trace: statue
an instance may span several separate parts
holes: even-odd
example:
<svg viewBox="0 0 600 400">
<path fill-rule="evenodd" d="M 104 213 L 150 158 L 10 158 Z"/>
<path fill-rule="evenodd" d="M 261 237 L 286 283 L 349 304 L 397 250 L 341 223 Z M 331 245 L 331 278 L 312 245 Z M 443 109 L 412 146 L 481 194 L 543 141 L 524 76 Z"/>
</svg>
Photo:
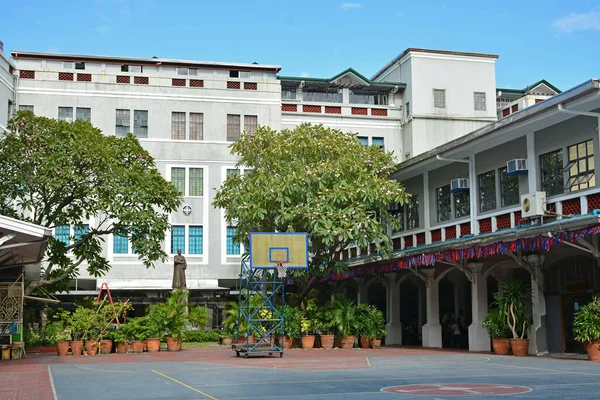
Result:
<svg viewBox="0 0 600 400">
<path fill-rule="evenodd" d="M 177 254 L 174 258 L 174 271 L 172 285 L 172 289 L 186 289 L 186 282 L 185 271 L 187 267 L 187 262 L 185 258 L 181 253 L 181 249 L 178 249 Z"/>
</svg>

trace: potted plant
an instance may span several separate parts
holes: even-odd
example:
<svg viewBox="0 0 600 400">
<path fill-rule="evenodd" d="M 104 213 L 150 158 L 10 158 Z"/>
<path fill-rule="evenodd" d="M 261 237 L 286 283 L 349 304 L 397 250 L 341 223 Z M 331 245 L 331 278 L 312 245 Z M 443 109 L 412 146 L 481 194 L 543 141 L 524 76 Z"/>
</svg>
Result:
<svg viewBox="0 0 600 400">
<path fill-rule="evenodd" d="M 124 328 L 125 324 L 123 324 L 109 334 L 116 345 L 116 352 L 119 354 L 127 354 L 127 340 L 126 329 Z"/>
<path fill-rule="evenodd" d="M 70 312 L 62 309 L 60 309 L 53 317 L 56 322 L 57 328 L 58 328 L 55 334 L 56 349 L 59 356 L 66 356 L 69 351 L 69 341 L 71 340 L 72 324 L 72 316 Z"/>
<path fill-rule="evenodd" d="M 525 334 L 531 325 L 532 321 L 530 310 L 532 303 L 532 294 L 530 286 L 522 280 L 518 279 L 512 279 L 504 282 L 500 291 L 495 294 L 495 301 L 507 319 L 507 324 L 512 334 L 512 339 L 509 340 L 514 356 L 528 356 L 529 339 L 525 339 Z"/>
<path fill-rule="evenodd" d="M 385 328 L 385 319 L 382 312 L 376 306 L 371 306 L 370 309 L 371 326 L 370 327 L 369 337 L 371 338 L 371 346 L 374 350 L 380 348 L 382 338 L 386 335 Z"/>
<path fill-rule="evenodd" d="M 594 297 L 592 301 L 586 305 L 581 307 L 575 315 L 573 326 L 573 331 L 575 335 L 575 339 L 580 342 L 584 343 L 588 356 L 591 361 L 596 361 L 600 360 L 600 298 Z"/>
<path fill-rule="evenodd" d="M 81 355 L 83 350 L 84 339 L 90 339 L 97 323 L 97 317 L 94 310 L 79 305 L 72 314 L 71 318 L 72 320 L 72 337 L 71 348 L 74 355 Z"/>
<path fill-rule="evenodd" d="M 127 324 L 124 324 L 124 327 L 129 338 L 133 339 L 131 345 L 132 349 L 134 353 L 142 353 L 144 350 L 145 342 L 148 336 L 147 331 L 147 324 L 148 316 L 143 317 L 131 318 Z"/>
<path fill-rule="evenodd" d="M 284 331 L 283 344 L 284 348 L 292 348 L 293 339 L 299 338 L 301 334 L 301 328 L 302 314 L 299 308 L 294 307 L 286 305 L 284 307 Z M 280 336 L 281 331 L 278 332 Z"/>
<path fill-rule="evenodd" d="M 309 333 L 312 331 L 312 324 L 310 320 L 306 318 L 302 317 L 300 325 L 302 349 L 310 349 L 314 348 L 315 336 Z"/>
<path fill-rule="evenodd" d="M 356 313 L 353 324 L 356 333 L 359 337 L 360 344 L 363 349 L 366 349 L 370 347 L 372 337 L 373 329 L 373 322 L 372 317 L 371 306 L 367 304 L 361 304 L 356 307 Z"/>
<path fill-rule="evenodd" d="M 494 307 L 489 310 L 484 319 L 482 326 L 487 330 L 489 335 L 492 340 L 492 347 L 496 355 L 507 355 L 510 349 L 510 343 L 509 338 L 511 334 L 504 311 L 497 307 Z"/>
<path fill-rule="evenodd" d="M 335 334 L 335 324 L 333 320 L 333 315 L 332 310 L 328 307 L 326 307 L 321 309 L 317 312 L 315 317 L 314 324 L 315 330 L 319 332 L 321 348 L 325 349 L 332 349 L 334 345 Z"/>
<path fill-rule="evenodd" d="M 160 348 L 160 338 L 164 335 L 164 331 L 157 321 L 149 315 L 148 316 L 140 317 L 137 321 L 138 329 L 136 332 L 136 339 L 141 341 L 145 341 L 146 348 L 149 353 L 159 352 Z"/>
<path fill-rule="evenodd" d="M 355 326 L 356 306 L 354 302 L 346 298 L 341 298 L 334 301 L 332 305 L 333 311 L 333 318 L 338 332 L 342 339 L 342 348 L 347 349 L 352 349 L 355 339 Z"/>
<path fill-rule="evenodd" d="M 167 334 L 167 346 L 169 351 L 180 351 L 185 330 L 185 326 L 188 321 L 186 315 L 188 292 L 189 291 L 179 290 L 173 293 L 166 304 L 162 304 L 162 311 L 158 314 L 161 318 L 163 325 L 159 327 Z M 157 326 L 159 323 L 157 320 Z"/>
<path fill-rule="evenodd" d="M 224 318 L 221 325 L 223 329 L 224 334 L 223 341 L 224 346 L 225 344 L 225 339 L 229 339 L 231 340 L 229 344 L 234 341 L 232 339 L 237 337 L 238 333 L 238 306 L 237 302 L 231 301 L 225 304 L 226 307 L 224 311 Z"/>
</svg>

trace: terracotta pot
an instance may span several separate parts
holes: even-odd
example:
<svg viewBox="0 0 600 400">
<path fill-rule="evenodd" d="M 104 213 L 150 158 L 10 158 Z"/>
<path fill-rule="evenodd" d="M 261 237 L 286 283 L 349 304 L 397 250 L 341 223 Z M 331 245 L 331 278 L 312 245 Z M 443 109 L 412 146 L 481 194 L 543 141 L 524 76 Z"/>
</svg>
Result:
<svg viewBox="0 0 600 400">
<path fill-rule="evenodd" d="M 88 355 L 92 356 L 97 354 L 98 350 L 98 342 L 95 340 L 86 340 L 85 343 L 86 348 Z"/>
<path fill-rule="evenodd" d="M 507 355 L 510 349 L 510 340 L 505 338 L 495 338 L 497 339 L 492 339 L 492 346 L 495 354 L 498 355 Z"/>
<path fill-rule="evenodd" d="M 144 349 L 145 343 L 145 341 L 141 340 L 134 340 L 131 345 L 132 349 L 134 353 L 142 353 Z"/>
<path fill-rule="evenodd" d="M 148 352 L 151 353 L 159 352 L 160 348 L 160 339 L 156 338 L 148 338 L 150 339 L 146 339 L 146 347 Z"/>
<path fill-rule="evenodd" d="M 510 339 L 510 345 L 515 356 L 523 357 L 528 355 L 529 339 Z"/>
<path fill-rule="evenodd" d="M 335 339 L 334 335 L 320 335 L 321 343 L 322 348 L 327 349 L 332 349 L 334 344 L 334 339 Z"/>
<path fill-rule="evenodd" d="M 286 335 L 284 335 L 283 340 L 284 349 L 288 349 L 292 347 L 293 343 L 293 339 L 292 339 Z"/>
<path fill-rule="evenodd" d="M 109 339 L 105 340 L 101 340 L 100 343 L 100 354 L 110 354 L 112 351 L 113 342 L 112 339 Z"/>
<path fill-rule="evenodd" d="M 314 335 L 303 335 L 301 339 L 303 349 L 311 349 L 314 347 L 315 337 Z"/>
<path fill-rule="evenodd" d="M 167 340 L 167 345 L 168 351 L 173 351 L 171 352 L 179 351 L 181 350 L 181 346 L 182 342 L 181 339 L 176 339 L 172 337 L 167 337 L 166 342 Z"/>
<path fill-rule="evenodd" d="M 370 348 L 371 339 L 363 336 L 360 337 L 360 342 L 361 348 L 366 349 Z"/>
<path fill-rule="evenodd" d="M 372 339 L 371 342 L 371 347 L 374 349 L 379 349 L 381 346 L 381 339 Z"/>
<path fill-rule="evenodd" d="M 232 338 L 227 337 L 223 337 L 222 340 L 222 345 L 226 346 L 230 346 L 231 345 L 233 340 L 232 339 Z"/>
<path fill-rule="evenodd" d="M 74 356 L 78 356 L 82 355 L 83 349 L 83 341 L 79 340 L 77 341 L 71 341 L 70 344 L 73 357 Z"/>
<path fill-rule="evenodd" d="M 349 336 L 342 338 L 342 348 L 345 349 L 352 349 L 354 345 L 355 340 L 355 336 Z"/>
<path fill-rule="evenodd" d="M 56 349 L 58 356 L 67 356 L 67 355 L 69 351 L 69 342 L 67 341 L 57 341 L 56 344 Z"/>
<path fill-rule="evenodd" d="M 586 351 L 591 362 L 592 361 L 596 361 L 600 360 L 600 342 L 590 342 L 585 344 Z"/>
<path fill-rule="evenodd" d="M 119 354 L 126 354 L 128 345 L 126 342 L 120 342 L 116 344 L 116 352 Z"/>
</svg>

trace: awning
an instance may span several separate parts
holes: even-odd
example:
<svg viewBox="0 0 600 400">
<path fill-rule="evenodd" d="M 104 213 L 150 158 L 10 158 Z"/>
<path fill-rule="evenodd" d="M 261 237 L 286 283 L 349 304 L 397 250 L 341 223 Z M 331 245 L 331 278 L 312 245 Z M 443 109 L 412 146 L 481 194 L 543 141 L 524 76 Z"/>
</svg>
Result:
<svg viewBox="0 0 600 400">
<path fill-rule="evenodd" d="M 96 286 L 99 290 L 103 283 L 107 283 L 109 290 L 172 290 L 172 279 L 98 279 L 96 282 Z M 192 290 L 217 291 L 226 291 L 230 289 L 218 286 L 218 279 L 187 279 L 187 289 Z"/>
</svg>

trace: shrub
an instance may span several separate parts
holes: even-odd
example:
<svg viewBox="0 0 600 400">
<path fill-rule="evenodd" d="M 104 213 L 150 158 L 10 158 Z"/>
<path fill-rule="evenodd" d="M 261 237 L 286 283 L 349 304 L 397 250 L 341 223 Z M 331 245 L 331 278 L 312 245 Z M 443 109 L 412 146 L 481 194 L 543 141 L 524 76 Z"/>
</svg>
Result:
<svg viewBox="0 0 600 400">
<path fill-rule="evenodd" d="M 218 342 L 220 339 L 220 331 L 185 331 L 184 336 L 184 340 L 187 342 Z"/>
</svg>

